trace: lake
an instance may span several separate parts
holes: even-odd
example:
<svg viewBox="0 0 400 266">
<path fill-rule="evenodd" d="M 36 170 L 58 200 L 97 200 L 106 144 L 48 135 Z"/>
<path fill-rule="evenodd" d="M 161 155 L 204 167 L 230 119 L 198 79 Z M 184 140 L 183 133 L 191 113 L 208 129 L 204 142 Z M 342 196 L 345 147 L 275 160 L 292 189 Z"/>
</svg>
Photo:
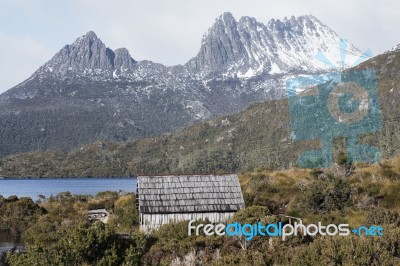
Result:
<svg viewBox="0 0 400 266">
<path fill-rule="evenodd" d="M 69 191 L 72 194 L 77 194 L 94 195 L 102 191 L 111 191 L 134 192 L 136 191 L 136 178 L 60 178 L 53 178 L 47 179 L 0 179 L 0 195 L 7 197 L 11 195 L 15 195 L 19 197 L 29 197 L 34 200 L 38 200 L 38 195 L 42 195 L 48 197 L 52 195 L 54 196 L 61 192 Z"/>
</svg>

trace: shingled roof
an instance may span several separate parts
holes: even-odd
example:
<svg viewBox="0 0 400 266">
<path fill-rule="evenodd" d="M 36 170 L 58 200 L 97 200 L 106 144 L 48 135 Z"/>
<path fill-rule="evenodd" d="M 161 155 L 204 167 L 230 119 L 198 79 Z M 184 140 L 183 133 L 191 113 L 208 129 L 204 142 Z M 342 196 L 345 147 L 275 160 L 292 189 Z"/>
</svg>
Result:
<svg viewBox="0 0 400 266">
<path fill-rule="evenodd" d="M 163 176 L 138 176 L 138 185 L 139 207 L 140 213 L 182 213 L 205 212 L 231 212 L 236 211 L 244 207 L 244 201 L 237 175 L 217 175 Z"/>
</svg>

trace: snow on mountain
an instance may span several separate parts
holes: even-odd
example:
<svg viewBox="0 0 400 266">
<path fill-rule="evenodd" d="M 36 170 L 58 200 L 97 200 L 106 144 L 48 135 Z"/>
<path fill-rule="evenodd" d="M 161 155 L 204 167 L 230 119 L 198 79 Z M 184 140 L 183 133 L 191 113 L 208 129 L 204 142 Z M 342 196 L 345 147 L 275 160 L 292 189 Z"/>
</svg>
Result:
<svg viewBox="0 0 400 266">
<path fill-rule="evenodd" d="M 148 61 L 135 61 L 131 56 L 128 50 L 124 48 L 113 50 L 105 46 L 92 30 L 72 43 L 64 47 L 48 62 L 33 75 L 42 79 L 50 76 L 54 78 L 65 80 L 76 80 L 82 78 L 88 78 L 95 81 L 127 80 L 131 81 L 155 79 L 161 82 L 176 86 L 176 80 L 212 78 L 216 75 L 223 77 L 231 77 L 245 79 L 261 75 L 274 75 L 323 72 L 338 68 L 345 68 L 351 66 L 362 53 L 351 44 L 346 47 L 340 46 L 340 38 L 336 33 L 313 16 L 302 16 L 281 20 L 272 19 L 265 25 L 250 17 L 241 17 L 238 22 L 230 13 L 223 13 L 203 37 L 199 53 L 183 66 L 168 67 Z M 317 53 L 324 55 L 330 63 L 327 64 L 316 58 Z M 347 59 L 342 66 L 341 48 L 346 50 Z"/>
<path fill-rule="evenodd" d="M 116 58 L 116 54 L 110 49 L 106 47 L 94 32 L 90 31 L 85 35 L 79 38 L 72 44 L 64 46 L 51 60 L 38 70 L 37 74 L 44 74 L 42 75 L 50 74 L 59 78 L 83 76 L 109 76 L 114 69 L 114 61 Z M 130 58 L 126 60 L 134 60 Z"/>
<path fill-rule="evenodd" d="M 351 66 L 362 54 L 357 48 L 350 44 L 346 47 L 340 47 L 340 38 L 335 32 L 311 15 L 287 18 L 282 21 L 273 19 L 265 25 L 250 17 L 242 17 L 237 22 L 231 13 L 225 13 L 215 20 L 214 24 L 203 37 L 200 51 L 197 56 L 189 61 L 187 65 L 191 70 L 203 76 L 222 73 L 226 76 L 234 76 L 247 78 L 262 74 L 278 74 L 298 72 L 309 72 L 328 71 L 335 67 L 344 68 Z M 316 58 L 317 53 L 321 53 L 330 61 L 331 65 L 326 64 Z M 347 58 L 342 67 L 341 48 L 346 50 Z"/>
<path fill-rule="evenodd" d="M 386 53 L 391 52 L 397 51 L 400 50 L 400 44 L 397 44 L 397 45 L 387 51 Z"/>
<path fill-rule="evenodd" d="M 362 53 L 352 45 L 345 46 L 336 33 L 312 16 L 303 16 L 280 20 L 272 20 L 265 25 L 249 17 L 241 17 L 238 22 L 230 13 L 223 13 L 204 35 L 199 53 L 185 64 L 169 67 L 149 61 L 135 61 L 126 48 L 110 49 L 93 32 L 89 32 L 71 44 L 65 46 L 52 58 L 22 83 L 0 95 L 0 121 L 6 123 L 0 144 L 0 155 L 44 149 L 60 149 L 64 150 L 97 140 L 122 140 L 152 136 L 176 130 L 197 121 L 242 110 L 251 103 L 285 97 L 285 79 L 289 76 L 308 75 L 329 71 L 341 65 L 342 57 L 341 49 L 346 50 L 347 56 L 344 67 L 350 66 Z M 318 52 L 331 62 L 327 65 L 315 58 Z M 14 145 L 17 141 L 22 145 Z"/>
</svg>

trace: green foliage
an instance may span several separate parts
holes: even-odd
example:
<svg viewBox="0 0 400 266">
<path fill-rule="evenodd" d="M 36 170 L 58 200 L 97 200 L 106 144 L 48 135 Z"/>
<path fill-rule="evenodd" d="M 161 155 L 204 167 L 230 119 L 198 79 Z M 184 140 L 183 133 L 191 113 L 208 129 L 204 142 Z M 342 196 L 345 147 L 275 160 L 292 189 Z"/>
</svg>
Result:
<svg viewBox="0 0 400 266">
<path fill-rule="evenodd" d="M 334 179 L 318 180 L 313 181 L 305 193 L 300 197 L 299 202 L 303 213 L 306 214 L 307 212 L 322 213 L 320 212 L 343 210 L 345 206 L 350 205 L 351 189 L 349 183 L 343 178 L 332 178 Z"/>
<path fill-rule="evenodd" d="M 106 191 L 95 196 L 73 195 L 66 191 L 40 202 L 40 206 L 25 198 L 18 198 L 14 196 L 6 199 L 0 196 L 0 207 L 10 211 L 10 215 L 15 214 L 22 221 L 29 218 L 31 222 L 27 226 L 21 223 L 13 222 L 16 229 L 21 233 L 27 253 L 10 253 L 7 260 L 10 265 L 140 265 L 144 255 L 149 249 L 155 239 L 137 231 L 138 219 L 134 194 L 119 196 L 117 192 Z M 86 212 L 90 207 L 101 205 L 110 207 L 112 221 L 107 225 L 97 222 L 90 224 L 87 219 Z M 2 216 L 3 221 L 8 221 L 6 216 Z M 121 230 L 125 234 L 120 234 Z"/>
<path fill-rule="evenodd" d="M 129 248 L 125 250 L 123 266 L 140 265 L 142 264 L 142 260 L 144 255 L 148 250 L 151 244 L 152 239 L 147 236 L 143 234 L 138 233 L 131 236 L 135 244 L 130 244 Z"/>
<path fill-rule="evenodd" d="M 285 207 L 290 201 L 293 195 L 298 193 L 300 189 L 294 178 L 281 172 L 265 172 L 261 173 L 257 172 L 250 175 L 250 179 L 247 186 L 243 190 L 246 206 L 267 206 L 271 213 L 281 213 Z"/>
<path fill-rule="evenodd" d="M 275 223 L 280 219 L 284 224 L 289 220 L 275 215 L 281 213 L 301 218 L 305 224 L 321 222 L 325 225 L 329 223 L 347 223 L 352 227 L 363 225 L 381 225 L 384 229 L 384 235 L 377 237 L 342 236 L 306 237 L 302 236 L 290 237 L 284 242 L 278 237 L 269 237 L 255 236 L 249 243 L 239 237 L 200 236 L 188 235 L 186 221 L 165 225 L 148 236 L 138 232 L 138 214 L 135 207 L 135 195 L 129 194 L 121 196 L 113 192 L 100 193 L 94 197 L 72 195 L 68 193 L 62 193 L 36 204 L 39 212 L 31 212 L 36 218 L 33 223 L 22 229 L 24 243 L 27 248 L 27 253 L 8 253 L 7 258 L 10 265 L 152 265 L 190 264 L 193 260 L 199 265 L 397 265 L 400 261 L 400 234 L 399 191 L 400 181 L 381 174 L 382 167 L 378 165 L 364 165 L 345 178 L 331 169 L 319 169 L 318 178 L 311 177 L 314 170 L 294 169 L 283 171 L 260 169 L 254 172 L 240 175 L 240 180 L 246 199 L 246 208 L 237 212 L 230 222 L 251 223 Z M 86 220 L 86 211 L 92 206 L 106 205 L 110 207 L 111 217 L 107 226 L 100 223 L 89 224 Z M 11 197 L 7 199 L 0 197 L 0 206 L 19 206 L 21 199 Z M 27 209 L 36 208 L 24 199 L 22 206 L 31 206 Z M 398 172 L 397 166 L 391 163 L 392 171 Z M 198 221 L 195 224 L 208 222 Z"/>
<path fill-rule="evenodd" d="M 158 230 L 156 231 L 155 236 L 159 239 L 163 239 L 161 240 L 171 242 L 174 244 L 176 244 L 183 240 L 187 238 L 191 238 L 188 235 L 188 230 L 187 226 L 188 222 L 187 221 L 183 221 L 181 222 L 168 224 L 163 226 Z"/>
<path fill-rule="evenodd" d="M 114 204 L 114 209 L 113 209 L 115 217 L 113 221 L 118 226 L 118 230 L 126 232 L 132 231 L 139 223 L 139 214 L 136 207 L 136 199 L 134 194 L 128 194 L 130 195 L 121 196 Z"/>
<path fill-rule="evenodd" d="M 254 265 L 272 265 L 273 263 L 273 255 L 271 254 L 266 253 L 257 251 L 238 251 L 240 252 L 233 253 L 223 257 L 212 265 L 216 266 L 235 265 L 251 266 Z"/>
<path fill-rule="evenodd" d="M 259 221 L 265 221 L 267 216 L 271 214 L 271 212 L 267 207 L 263 206 L 252 206 L 241 210 L 236 213 L 235 214 L 230 221 L 231 222 L 238 222 L 243 224 L 245 223 L 254 224 L 258 222 Z"/>
<path fill-rule="evenodd" d="M 341 150 L 338 154 L 336 158 L 336 163 L 339 165 L 344 165 L 348 163 L 349 163 L 348 160 L 347 154 L 343 151 Z"/>
<path fill-rule="evenodd" d="M 315 178 L 318 178 L 322 173 L 323 175 L 323 171 L 321 169 L 317 168 L 313 168 L 310 173 L 311 176 Z"/>
<path fill-rule="evenodd" d="M 104 208 L 109 210 L 114 208 L 114 205 L 115 203 L 118 199 L 118 192 L 112 191 L 104 191 L 106 192 L 101 192 L 97 193 L 96 198 L 96 200 L 93 200 L 89 202 L 89 209 L 100 209 Z"/>
<path fill-rule="evenodd" d="M 389 248 L 394 245 L 398 247 L 399 239 L 393 243 L 385 237 L 377 238 L 367 237 L 349 236 L 347 237 L 320 237 L 307 246 L 303 246 L 296 250 L 296 252 L 293 258 L 292 265 L 343 265 L 394 265 L 393 257 L 398 255 L 398 250 Z"/>
<path fill-rule="evenodd" d="M 116 233 L 114 229 L 99 222 L 92 224 L 80 223 L 69 228 L 63 228 L 59 234 L 60 238 L 51 245 L 48 245 L 39 247 L 35 245 L 26 244 L 29 251 L 25 254 L 14 253 L 9 255 L 9 261 L 10 265 L 48 265 L 120 265 L 124 263 L 127 265 L 137 265 L 146 250 L 147 241 L 145 236 L 140 234 L 127 237 L 123 237 Z"/>
<path fill-rule="evenodd" d="M 8 230 L 15 239 L 19 239 L 24 231 L 36 222 L 39 216 L 45 213 L 45 210 L 41 208 L 38 204 L 34 203 L 30 198 L 23 197 L 19 198 L 16 196 L 11 196 L 6 199 L 2 197 L 0 199 L 0 229 Z"/>
<path fill-rule="evenodd" d="M 177 258 L 181 258 L 190 253 L 194 255 L 201 252 L 203 255 L 201 260 L 204 262 L 211 262 L 213 259 L 214 252 L 222 246 L 223 241 L 222 237 L 214 236 L 206 236 L 202 235 L 198 236 L 193 235 L 189 236 L 188 233 L 188 221 L 183 221 L 181 222 L 168 224 L 161 226 L 159 230 L 155 232 L 154 236 L 156 241 L 147 254 L 144 261 L 146 265 L 160 265 L 169 264 L 170 261 Z M 207 221 L 196 221 L 193 225 L 210 223 Z"/>
<path fill-rule="evenodd" d="M 383 176 L 393 180 L 400 180 L 400 176 L 399 172 L 394 170 L 394 166 L 390 165 L 391 164 L 380 163 L 380 174 Z"/>
<path fill-rule="evenodd" d="M 400 226 L 400 215 L 398 212 L 390 210 L 380 207 L 376 207 L 367 212 L 366 222 L 365 220 L 366 225 L 377 225 L 388 224 L 396 226 Z"/>
</svg>

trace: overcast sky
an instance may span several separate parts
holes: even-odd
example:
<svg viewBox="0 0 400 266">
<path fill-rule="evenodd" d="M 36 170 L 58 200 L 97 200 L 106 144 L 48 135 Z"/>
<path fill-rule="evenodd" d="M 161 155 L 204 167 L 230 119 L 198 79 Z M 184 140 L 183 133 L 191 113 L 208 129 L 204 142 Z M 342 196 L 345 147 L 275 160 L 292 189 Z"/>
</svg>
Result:
<svg viewBox="0 0 400 266">
<path fill-rule="evenodd" d="M 168 65 L 183 64 L 198 53 L 202 36 L 212 24 L 216 18 L 224 12 L 229 11 L 238 19 L 242 16 L 250 16 L 265 24 L 272 18 L 282 19 L 286 16 L 312 14 L 354 45 L 363 51 L 370 48 L 375 55 L 387 50 L 400 42 L 398 31 L 400 27 L 400 0 L 338 0 L 334 1 L 316 0 L 281 0 L 277 1 L 259 0 L 112 0 L 0 0 L 0 93 L 14 86 L 27 78 L 66 44 L 72 43 L 77 38 L 90 30 L 95 31 L 99 38 L 109 47 L 113 49 L 124 47 L 128 49 L 135 60 L 150 60 Z"/>
</svg>

